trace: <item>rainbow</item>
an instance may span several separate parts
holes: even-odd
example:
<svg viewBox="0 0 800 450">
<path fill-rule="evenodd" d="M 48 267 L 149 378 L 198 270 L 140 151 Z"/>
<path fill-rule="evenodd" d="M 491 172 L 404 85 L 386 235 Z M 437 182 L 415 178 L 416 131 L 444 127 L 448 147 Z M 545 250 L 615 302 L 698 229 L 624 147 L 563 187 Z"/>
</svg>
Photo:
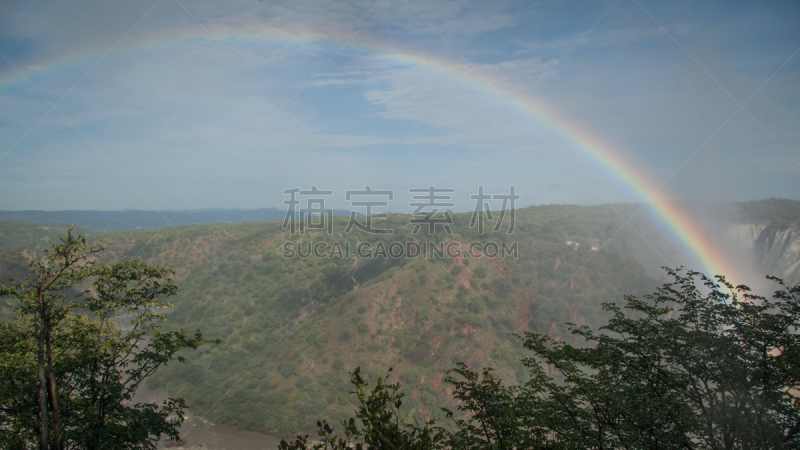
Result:
<svg viewBox="0 0 800 450">
<path fill-rule="evenodd" d="M 558 132 L 561 136 L 626 185 L 681 242 L 707 275 L 724 274 L 732 280 L 737 278 L 736 270 L 712 244 L 698 224 L 676 203 L 661 197 L 661 188 L 644 176 L 642 172 L 611 146 L 563 117 L 543 103 L 525 96 L 519 91 L 497 80 L 479 75 L 467 65 L 439 59 L 407 49 L 383 43 L 367 42 L 312 32 L 294 33 L 279 29 L 257 28 L 247 30 L 218 28 L 212 29 L 213 39 L 203 30 L 196 28 L 192 31 L 168 35 L 152 36 L 145 40 L 124 41 L 113 52 L 136 51 L 182 44 L 213 44 L 215 40 L 221 43 L 253 45 L 262 44 L 316 47 L 328 48 L 337 51 L 345 47 L 349 50 L 368 54 L 395 64 L 410 66 L 429 71 L 500 100 Z M 42 65 L 25 68 L 22 76 L 12 70 L 0 79 L 0 94 L 27 86 L 29 80 L 35 84 L 70 68 L 80 66 L 93 66 L 105 52 L 92 51 L 69 55 Z"/>
</svg>

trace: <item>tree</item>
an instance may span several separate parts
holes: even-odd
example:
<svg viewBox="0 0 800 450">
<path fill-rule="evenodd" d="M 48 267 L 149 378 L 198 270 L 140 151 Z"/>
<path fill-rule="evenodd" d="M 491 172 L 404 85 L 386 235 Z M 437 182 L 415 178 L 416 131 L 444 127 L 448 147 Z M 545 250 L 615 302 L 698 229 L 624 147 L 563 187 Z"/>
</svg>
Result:
<svg viewBox="0 0 800 450">
<path fill-rule="evenodd" d="M 549 430 L 542 414 L 547 407 L 547 403 L 538 394 L 542 391 L 530 388 L 546 378 L 543 372 L 539 370 L 534 378 L 525 387 L 515 386 L 504 386 L 501 380 L 493 375 L 493 368 L 486 368 L 480 375 L 461 363 L 449 372 L 445 382 L 454 386 L 453 396 L 460 402 L 457 409 L 465 413 L 462 418 L 455 419 L 456 431 L 448 437 L 448 447 L 455 449 L 493 449 L 546 448 Z M 446 410 L 448 418 L 454 418 L 454 412 Z"/>
<path fill-rule="evenodd" d="M 780 448 L 797 446 L 796 436 L 800 419 L 800 404 L 793 394 L 800 386 L 800 287 L 787 287 L 779 279 L 768 277 L 781 285 L 772 300 L 752 294 L 746 286 L 734 287 L 721 276 L 714 282 L 698 272 L 667 271 L 674 280 L 643 299 L 627 296 L 624 309 L 612 304 L 603 305 L 614 317 L 596 333 L 586 327 L 573 328 L 573 333 L 584 338 L 589 346 L 578 348 L 528 332 L 523 339 L 526 347 L 532 350 L 537 357 L 525 363 L 534 368 L 541 362 L 552 367 L 562 380 L 560 384 L 550 381 L 536 386 L 544 391 L 548 404 L 547 415 L 566 419 L 552 422 L 551 429 L 560 442 L 580 443 L 587 448 L 663 447 L 668 448 Z"/>
<path fill-rule="evenodd" d="M 445 409 L 454 422 L 454 432 L 438 429 L 436 445 L 452 449 L 582 448 L 593 449 L 655 448 L 705 449 L 800 448 L 800 400 L 796 397 L 800 384 L 800 286 L 790 287 L 777 278 L 769 277 L 781 287 L 770 300 L 751 293 L 747 286 L 734 287 L 722 277 L 712 280 L 699 273 L 666 269 L 673 280 L 642 299 L 627 295 L 625 307 L 605 303 L 604 308 L 613 314 L 608 324 L 596 331 L 570 324 L 572 333 L 583 338 L 586 344 L 579 348 L 537 333 L 524 333 L 520 338 L 534 356 L 523 360 L 532 377 L 522 386 L 508 386 L 495 376 L 490 368 L 478 373 L 463 365 L 451 370 L 445 381 L 454 386 L 453 395 L 459 402 L 460 417 Z M 363 388 L 358 390 L 360 403 L 375 406 L 358 410 L 357 418 L 394 417 L 391 402 L 363 401 Z M 381 429 L 386 421 L 363 420 L 359 436 L 369 436 Z M 329 426 L 321 422 L 320 433 L 325 442 L 336 442 Z M 408 424 L 408 436 L 420 435 L 420 427 Z M 305 448 L 305 441 L 297 440 L 293 449 Z M 399 385 L 391 385 L 392 392 L 397 392 Z M 386 448 L 368 445 L 363 448 Z"/>
<path fill-rule="evenodd" d="M 357 450 L 367 449 L 386 450 L 402 449 L 407 450 L 419 450 L 442 449 L 446 436 L 445 432 L 431 420 L 422 425 L 401 423 L 399 412 L 404 394 L 399 392 L 400 383 L 387 384 L 385 378 L 379 378 L 374 389 L 367 391 L 368 383 L 362 379 L 358 366 L 351 375 L 351 382 L 356 389 L 352 392 L 357 395 L 359 403 L 355 417 L 343 422 L 345 438 L 339 437 L 333 434 L 333 430 L 326 421 L 317 421 L 319 441 L 309 446 L 307 435 L 298 437 L 292 442 L 282 440 L 279 446 L 280 450 L 301 450 L 305 449 L 324 450 L 347 450 L 353 448 Z"/>
<path fill-rule="evenodd" d="M 160 366 L 169 362 L 183 349 L 194 349 L 207 342 L 198 330 L 193 336 L 183 330 L 162 331 L 159 323 L 167 319 L 163 308 L 172 306 L 162 299 L 176 294 L 177 287 L 170 277 L 172 269 L 146 265 L 127 259 L 111 264 L 98 262 L 97 257 L 106 247 L 89 245 L 82 234 L 75 235 L 71 228 L 65 237 L 29 264 L 31 273 L 24 282 L 11 280 L 0 285 L 0 296 L 11 298 L 16 308 L 17 320 L 0 324 L 0 442 L 3 448 L 29 448 L 37 442 L 40 449 L 97 448 L 153 448 L 162 433 L 177 441 L 185 405 L 182 399 L 167 399 L 160 405 L 153 403 L 133 403 L 133 396 L 142 382 Z"/>
</svg>

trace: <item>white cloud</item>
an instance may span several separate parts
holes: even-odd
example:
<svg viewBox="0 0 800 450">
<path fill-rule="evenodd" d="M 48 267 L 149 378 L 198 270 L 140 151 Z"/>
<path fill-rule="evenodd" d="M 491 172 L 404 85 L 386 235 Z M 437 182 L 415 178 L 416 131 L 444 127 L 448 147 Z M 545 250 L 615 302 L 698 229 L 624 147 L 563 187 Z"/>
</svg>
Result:
<svg viewBox="0 0 800 450">
<path fill-rule="evenodd" d="M 598 201 L 594 186 L 610 201 L 628 197 L 612 174 L 597 170 L 589 158 L 555 130 L 518 109 L 509 109 L 523 93 L 559 111 L 566 120 L 603 138 L 641 171 L 665 181 L 738 107 L 716 84 L 721 84 L 739 103 L 747 100 L 796 49 L 796 33 L 787 15 L 775 10 L 758 17 L 715 4 L 700 12 L 680 6 L 646 5 L 690 54 L 705 67 L 713 80 L 634 4 L 620 3 L 567 57 L 559 59 L 597 18 L 591 13 L 565 14 L 562 3 L 514 4 L 461 1 L 411 2 L 416 11 L 403 0 L 220 2 L 180 0 L 203 26 L 199 25 L 175 1 L 164 1 L 58 105 L 70 122 L 127 178 L 162 203 L 177 207 L 227 164 L 195 204 L 208 207 L 228 195 L 245 196 L 235 202 L 263 206 L 265 191 L 290 182 L 347 185 L 370 182 L 374 184 L 432 183 L 461 158 L 448 175 L 450 182 L 513 180 L 535 191 L 542 200 Z M 156 2 L 138 2 L 113 5 L 98 1 L 50 3 L 5 2 L 0 19 L 1 51 L 28 74 L 47 98 L 57 102 Z M 58 180 L 70 179 L 70 193 L 82 193 L 107 206 L 140 201 L 126 194 L 113 201 L 121 176 L 54 111 L 2 162 L 3 192 L 22 192 L 31 205 L 67 198 L 58 190 Z M 797 192 L 799 178 L 784 151 L 752 120 L 740 112 L 685 169 L 676 192 L 689 193 L 717 184 L 740 196 L 752 191 L 768 196 Z M 799 61 L 791 61 L 747 104 L 747 109 L 789 154 L 798 156 L 800 96 L 796 81 Z M 0 91 L 0 138 L 9 150 L 51 107 L 20 82 Z M 734 187 L 717 168 L 729 168 L 745 187 Z M 13 70 L 2 64 L 2 80 L 14 78 Z M 556 182 L 562 187 L 550 198 L 545 194 Z M 387 52 L 404 50 L 406 58 Z"/>
</svg>

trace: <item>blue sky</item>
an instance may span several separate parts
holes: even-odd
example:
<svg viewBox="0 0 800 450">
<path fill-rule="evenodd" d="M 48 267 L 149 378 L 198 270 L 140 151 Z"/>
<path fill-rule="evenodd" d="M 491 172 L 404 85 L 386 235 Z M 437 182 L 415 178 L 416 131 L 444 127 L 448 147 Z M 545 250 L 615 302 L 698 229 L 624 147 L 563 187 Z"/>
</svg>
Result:
<svg viewBox="0 0 800 450">
<path fill-rule="evenodd" d="M 569 139 L 561 129 L 522 108 L 529 101 L 554 112 L 572 127 L 596 137 L 656 185 L 667 198 L 739 201 L 776 197 L 800 199 L 800 7 L 797 3 L 665 2 L 621 0 L 617 2 L 496 2 L 389 0 L 343 2 L 150 0 L 111 5 L 105 1 L 43 2 L 28 0 L 0 5 L 0 209 L 158 209 L 282 207 L 284 189 L 317 187 L 333 191 L 328 206 L 349 209 L 344 192 L 365 187 L 396 191 L 390 211 L 408 212 L 409 189 L 431 186 L 455 189 L 453 210 L 468 211 L 480 184 L 490 193 L 507 193 L 512 184 L 521 197 L 518 206 L 558 203 L 596 204 L 647 199 Z"/>
</svg>

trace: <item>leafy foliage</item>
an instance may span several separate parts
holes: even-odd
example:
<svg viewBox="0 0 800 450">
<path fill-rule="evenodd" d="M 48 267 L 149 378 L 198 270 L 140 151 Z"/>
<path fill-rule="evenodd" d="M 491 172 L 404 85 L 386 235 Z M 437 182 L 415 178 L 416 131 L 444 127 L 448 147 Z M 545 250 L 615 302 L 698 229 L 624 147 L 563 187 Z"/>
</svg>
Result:
<svg viewBox="0 0 800 450">
<path fill-rule="evenodd" d="M 385 378 L 378 378 L 376 385 L 371 391 L 367 391 L 368 383 L 361 377 L 360 368 L 356 368 L 351 377 L 351 383 L 354 385 L 359 404 L 357 408 L 355 418 L 343 421 L 344 437 L 334 436 L 332 427 L 325 421 L 317 422 L 319 441 L 311 444 L 311 450 L 344 450 L 353 448 L 357 450 L 370 449 L 397 449 L 420 450 L 442 448 L 445 436 L 444 430 L 436 426 L 432 420 L 421 425 L 401 423 L 399 412 L 404 394 L 399 392 L 400 384 L 386 384 L 389 374 Z M 297 437 L 292 443 L 282 439 L 279 448 L 283 450 L 299 450 L 309 448 L 308 435 Z"/>
<path fill-rule="evenodd" d="M 166 318 L 161 308 L 171 306 L 161 298 L 174 295 L 177 289 L 170 277 L 171 269 L 124 260 L 108 265 L 99 264 L 95 256 L 106 248 L 90 246 L 82 235 L 75 236 L 71 231 L 40 258 L 30 261 L 30 276 L 23 282 L 12 280 L 0 286 L 0 296 L 10 297 L 16 308 L 16 321 L 0 323 L 0 444 L 5 448 L 30 448 L 37 440 L 40 448 L 121 448 L 134 449 L 154 448 L 162 433 L 176 441 L 185 406 L 183 399 L 168 399 L 161 404 L 133 403 L 133 396 L 141 383 L 159 367 L 168 363 L 181 349 L 194 349 L 207 342 L 198 331 L 193 336 L 183 330 L 161 331 L 158 323 Z"/>
<path fill-rule="evenodd" d="M 563 384 L 547 383 L 541 386 L 554 402 L 555 413 L 572 419 L 552 429 L 559 440 L 590 446 L 625 448 L 635 447 L 702 448 L 780 448 L 793 442 L 800 419 L 800 405 L 790 391 L 800 387 L 800 334 L 800 287 L 789 288 L 773 277 L 782 287 L 771 300 L 753 294 L 743 285 L 736 289 L 719 276 L 719 284 L 696 272 L 668 271 L 674 280 L 643 300 L 628 295 L 625 310 L 613 304 L 605 305 L 614 317 L 596 334 L 587 327 L 576 328 L 572 331 L 594 345 L 588 348 L 576 348 L 541 335 L 527 334 L 523 342 L 542 362 L 553 367 L 563 378 Z"/>
<path fill-rule="evenodd" d="M 445 381 L 455 387 L 453 395 L 459 402 L 458 410 L 468 413 L 464 418 L 455 419 L 457 431 L 449 437 L 448 444 L 450 448 L 461 449 L 487 449 L 540 448 L 546 443 L 549 430 L 543 414 L 547 406 L 543 400 L 528 388 L 535 383 L 528 383 L 528 387 L 504 386 L 499 378 L 495 377 L 492 368 L 485 368 L 480 376 L 462 363 L 449 372 L 458 376 L 449 376 Z M 543 372 L 537 371 L 538 382 L 542 382 Z M 453 412 L 448 410 L 448 417 L 453 417 Z"/>
</svg>

